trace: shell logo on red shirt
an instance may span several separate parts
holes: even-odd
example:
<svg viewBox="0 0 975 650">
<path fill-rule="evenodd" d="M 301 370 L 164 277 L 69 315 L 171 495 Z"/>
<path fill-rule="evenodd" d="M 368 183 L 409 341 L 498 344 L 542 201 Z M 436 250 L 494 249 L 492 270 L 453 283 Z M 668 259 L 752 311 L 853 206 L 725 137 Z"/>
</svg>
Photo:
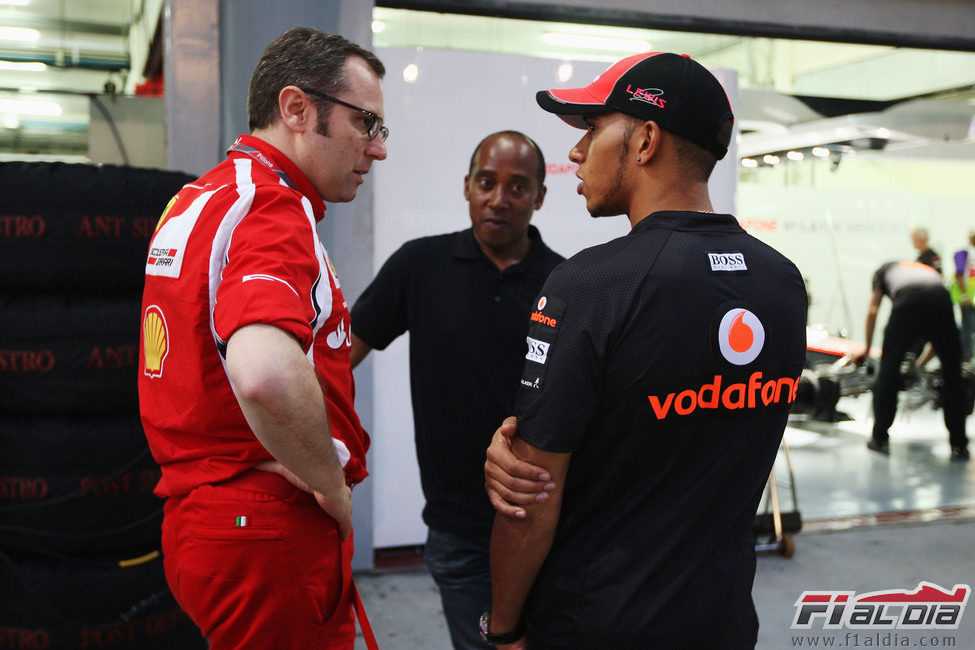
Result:
<svg viewBox="0 0 975 650">
<path fill-rule="evenodd" d="M 764 346 L 765 338 L 765 331 L 763 325 L 756 315 L 746 309 L 736 308 L 728 311 L 720 321 L 718 332 L 718 340 L 720 352 L 726 360 L 735 365 L 745 365 L 756 359 Z"/>
<path fill-rule="evenodd" d="M 146 309 L 143 321 L 144 374 L 149 377 L 161 377 L 163 372 L 163 365 L 169 350 L 169 340 L 168 327 L 163 313 L 157 305 L 151 305 Z"/>
</svg>

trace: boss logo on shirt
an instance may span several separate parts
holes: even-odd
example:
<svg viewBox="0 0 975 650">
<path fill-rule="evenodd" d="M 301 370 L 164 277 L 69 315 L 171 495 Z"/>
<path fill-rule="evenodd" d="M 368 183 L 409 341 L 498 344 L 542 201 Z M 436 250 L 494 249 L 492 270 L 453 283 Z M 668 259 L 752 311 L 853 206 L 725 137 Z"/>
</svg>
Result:
<svg viewBox="0 0 975 650">
<path fill-rule="evenodd" d="M 532 361 L 541 364 L 545 364 L 546 362 L 549 348 L 549 343 L 535 339 L 531 337 L 527 337 L 528 351 L 525 358 L 529 361 Z"/>
<path fill-rule="evenodd" d="M 739 252 L 730 252 L 724 253 L 708 252 L 708 260 L 712 271 L 745 271 L 747 268 L 744 255 Z"/>
</svg>

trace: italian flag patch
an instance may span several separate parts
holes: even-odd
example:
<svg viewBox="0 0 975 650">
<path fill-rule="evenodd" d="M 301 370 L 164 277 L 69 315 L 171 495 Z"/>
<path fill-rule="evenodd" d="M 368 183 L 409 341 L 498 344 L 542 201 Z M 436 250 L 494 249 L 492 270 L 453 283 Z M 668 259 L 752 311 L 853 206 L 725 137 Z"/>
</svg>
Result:
<svg viewBox="0 0 975 650">
<path fill-rule="evenodd" d="M 245 516 L 237 516 L 235 522 L 235 527 L 243 527 L 247 526 L 248 522 L 248 518 Z"/>
</svg>

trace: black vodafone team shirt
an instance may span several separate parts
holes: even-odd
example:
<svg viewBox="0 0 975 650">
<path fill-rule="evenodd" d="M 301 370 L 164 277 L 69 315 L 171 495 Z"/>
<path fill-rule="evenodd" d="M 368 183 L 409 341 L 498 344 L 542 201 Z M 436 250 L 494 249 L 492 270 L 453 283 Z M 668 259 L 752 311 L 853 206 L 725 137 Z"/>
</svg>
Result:
<svg viewBox="0 0 975 650">
<path fill-rule="evenodd" d="M 801 274 L 788 259 L 745 232 L 732 216 L 685 212 L 657 212 L 637 224 L 628 235 L 578 253 L 555 270 L 546 283 L 530 318 L 529 349 L 516 406 L 521 438 L 544 450 L 572 453 L 556 540 L 526 605 L 526 624 L 544 647 L 589 648 L 753 648 L 757 637 L 757 619 L 751 597 L 756 558 L 752 528 L 757 507 L 778 449 L 804 361 L 807 299 Z"/>
<path fill-rule="evenodd" d="M 484 489 L 484 456 L 493 434 L 504 418 L 514 414 L 514 402 L 526 351 L 527 319 L 538 293 L 550 271 L 564 259 L 545 245 L 536 227 L 529 226 L 532 246 L 526 259 L 501 271 L 482 253 L 470 229 L 408 241 L 389 258 L 351 310 L 352 331 L 371 347 L 381 350 L 406 331 L 410 333 L 410 376 L 416 447 L 425 499 L 423 518 L 430 529 L 481 538 L 487 543 L 495 515 Z"/>
</svg>

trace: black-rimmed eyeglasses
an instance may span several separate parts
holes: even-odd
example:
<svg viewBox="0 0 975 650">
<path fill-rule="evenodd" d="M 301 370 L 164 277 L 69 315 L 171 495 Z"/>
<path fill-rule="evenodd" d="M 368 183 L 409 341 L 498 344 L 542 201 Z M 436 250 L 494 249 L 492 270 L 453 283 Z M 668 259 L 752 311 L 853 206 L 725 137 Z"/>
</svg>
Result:
<svg viewBox="0 0 975 650">
<path fill-rule="evenodd" d="M 389 134 L 388 128 L 383 125 L 383 117 L 377 114 L 314 89 L 302 88 L 304 92 L 309 93 L 359 112 L 370 118 L 366 125 L 366 135 L 371 140 L 373 139 L 380 134 L 385 142 Z"/>
</svg>

